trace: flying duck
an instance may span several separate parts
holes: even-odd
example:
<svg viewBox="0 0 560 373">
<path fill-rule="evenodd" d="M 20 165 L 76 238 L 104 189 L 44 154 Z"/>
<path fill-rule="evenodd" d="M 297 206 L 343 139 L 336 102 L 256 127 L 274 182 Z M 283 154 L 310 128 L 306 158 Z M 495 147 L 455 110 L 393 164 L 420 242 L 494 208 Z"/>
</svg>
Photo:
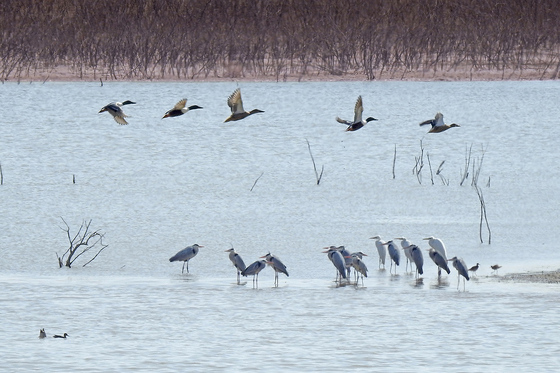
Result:
<svg viewBox="0 0 560 373">
<path fill-rule="evenodd" d="M 186 97 L 185 99 L 180 100 L 172 109 L 166 112 L 162 119 L 169 117 L 175 117 L 180 116 L 184 114 L 190 110 L 198 109 L 202 109 L 202 107 L 196 105 L 192 105 L 186 108 L 185 108 L 187 101 Z"/>
<path fill-rule="evenodd" d="M 443 116 L 444 115 L 439 112 L 435 115 L 435 118 L 421 122 L 419 125 L 421 126 L 425 125 L 430 124 L 432 128 L 427 132 L 430 133 L 437 133 L 445 131 L 450 128 L 455 127 L 460 127 L 460 125 L 454 123 L 449 125 L 445 124 L 444 125 Z"/>
<path fill-rule="evenodd" d="M 347 131 L 355 131 L 363 127 L 367 123 L 371 121 L 377 121 L 377 118 L 369 117 L 362 121 L 363 105 L 362 98 L 363 97 L 359 96 L 356 102 L 354 112 L 354 120 L 352 121 L 346 120 L 336 117 L 336 121 L 340 123 L 348 125 Z"/>
<path fill-rule="evenodd" d="M 123 102 L 114 102 L 110 103 L 102 108 L 98 113 L 107 112 L 112 115 L 115 121 L 119 124 L 123 125 L 127 125 L 129 123 L 125 119 L 126 115 L 121 108 L 122 106 L 132 104 L 137 104 L 129 100 L 127 100 Z"/>
<path fill-rule="evenodd" d="M 240 90 L 238 87 L 228 98 L 227 103 L 230 108 L 232 113 L 224 122 L 235 121 L 243 119 L 253 114 L 258 113 L 263 113 L 264 111 L 258 109 L 254 109 L 249 112 L 244 110 Z"/>
</svg>

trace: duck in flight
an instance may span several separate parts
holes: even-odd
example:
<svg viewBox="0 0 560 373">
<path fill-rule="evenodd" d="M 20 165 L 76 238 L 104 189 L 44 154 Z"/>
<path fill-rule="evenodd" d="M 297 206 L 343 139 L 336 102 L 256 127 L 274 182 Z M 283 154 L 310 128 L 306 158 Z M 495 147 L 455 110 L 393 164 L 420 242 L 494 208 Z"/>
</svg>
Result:
<svg viewBox="0 0 560 373">
<path fill-rule="evenodd" d="M 102 108 L 99 113 L 107 112 L 112 115 L 115 121 L 119 124 L 123 125 L 127 125 L 129 123 L 124 119 L 128 117 L 123 111 L 121 107 L 125 105 L 134 104 L 137 103 L 127 100 L 123 102 L 114 102 L 110 103 Z"/>
<path fill-rule="evenodd" d="M 340 123 L 348 125 L 347 131 L 355 131 L 361 128 L 366 124 L 371 121 L 377 121 L 377 118 L 369 117 L 362 121 L 363 107 L 363 103 L 362 98 L 363 97 L 359 96 L 356 102 L 354 112 L 354 120 L 352 121 L 346 120 L 336 117 L 336 121 Z"/>
<path fill-rule="evenodd" d="M 443 114 L 439 112 L 435 115 L 435 118 L 421 122 L 419 125 L 421 126 L 429 124 L 431 125 L 431 129 L 427 132 L 430 133 L 437 133 L 445 131 L 450 128 L 455 127 L 460 127 L 460 125 L 454 123 L 449 125 L 445 124 L 444 123 L 443 118 Z"/>
<path fill-rule="evenodd" d="M 243 107 L 243 101 L 242 103 L 241 93 L 238 87 L 228 98 L 227 103 L 230 108 L 232 113 L 224 122 L 235 121 L 243 119 L 253 114 L 258 113 L 264 113 L 264 111 L 258 109 L 254 109 L 249 112 L 245 111 Z"/>
<path fill-rule="evenodd" d="M 181 100 L 180 100 L 172 109 L 166 112 L 162 119 L 169 117 L 175 117 L 180 116 L 186 113 L 190 110 L 198 109 L 202 109 L 202 107 L 196 105 L 192 105 L 188 107 L 186 107 L 187 99 L 185 98 Z"/>
</svg>

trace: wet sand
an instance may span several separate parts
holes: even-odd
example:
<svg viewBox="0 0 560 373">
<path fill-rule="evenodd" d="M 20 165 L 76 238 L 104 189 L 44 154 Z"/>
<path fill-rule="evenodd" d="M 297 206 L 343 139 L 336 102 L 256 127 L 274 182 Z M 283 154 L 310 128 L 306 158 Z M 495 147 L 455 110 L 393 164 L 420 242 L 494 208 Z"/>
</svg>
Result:
<svg viewBox="0 0 560 373">
<path fill-rule="evenodd" d="M 535 283 L 549 283 L 551 284 L 556 283 L 560 283 L 560 270 L 555 271 L 547 271 L 535 272 L 517 273 L 507 274 L 502 276 L 501 280 L 504 281 L 520 282 Z"/>
</svg>

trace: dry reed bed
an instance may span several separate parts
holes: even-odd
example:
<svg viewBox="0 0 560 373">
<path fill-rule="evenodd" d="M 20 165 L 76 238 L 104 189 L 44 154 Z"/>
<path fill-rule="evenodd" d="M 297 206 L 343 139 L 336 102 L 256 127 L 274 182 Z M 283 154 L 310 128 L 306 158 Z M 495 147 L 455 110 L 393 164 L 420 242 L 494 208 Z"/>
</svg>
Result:
<svg viewBox="0 0 560 373">
<path fill-rule="evenodd" d="M 503 2 L 488 0 L 375 0 L 371 1 L 343 0 L 144 0 L 42 0 L 5 0 L 0 3 L 0 78 L 4 80 L 54 76 L 81 79 L 187 79 L 260 78 L 280 80 L 322 77 L 370 79 L 435 78 L 476 78 L 482 73 L 493 79 L 529 78 L 554 79 L 558 77 L 560 66 L 560 14 L 556 0 L 514 0 Z"/>
</svg>

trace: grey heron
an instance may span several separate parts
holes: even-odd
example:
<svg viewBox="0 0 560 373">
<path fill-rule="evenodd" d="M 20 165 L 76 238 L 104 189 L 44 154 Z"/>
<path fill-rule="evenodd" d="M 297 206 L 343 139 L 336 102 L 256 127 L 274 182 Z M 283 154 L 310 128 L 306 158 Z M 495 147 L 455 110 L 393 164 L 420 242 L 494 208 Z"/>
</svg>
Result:
<svg viewBox="0 0 560 373">
<path fill-rule="evenodd" d="M 245 111 L 243 107 L 243 101 L 242 103 L 241 93 L 238 87 L 228 98 L 227 103 L 230 108 L 232 113 L 224 122 L 235 121 L 243 119 L 253 114 L 258 113 L 264 113 L 264 111 L 258 109 L 254 109 L 249 112 Z"/>
<path fill-rule="evenodd" d="M 383 241 L 381 240 L 380 236 L 374 236 L 369 239 L 376 239 L 375 243 L 379 256 L 379 267 L 380 269 L 382 264 L 384 269 L 385 267 L 385 262 L 387 251 Z"/>
<path fill-rule="evenodd" d="M 412 269 L 412 263 L 413 261 L 410 250 L 410 246 L 412 245 L 406 238 L 402 237 L 394 239 L 399 240 L 401 241 L 401 245 L 406 258 L 406 261 L 405 272 L 407 271 L 409 262 L 411 263 L 411 271 Z"/>
<path fill-rule="evenodd" d="M 121 107 L 126 105 L 133 104 L 137 103 L 129 100 L 127 100 L 123 102 L 113 102 L 108 104 L 101 109 L 99 113 L 107 112 L 112 115 L 115 121 L 119 124 L 123 125 L 127 125 L 129 123 L 124 119 L 128 117 L 123 111 Z"/>
<path fill-rule="evenodd" d="M 442 240 L 441 239 L 431 236 L 426 238 L 422 240 L 427 240 L 430 247 L 431 247 L 437 251 L 446 262 L 447 260 L 447 252 L 444 244 Z M 438 277 L 441 276 L 441 269 L 439 268 L 444 268 L 439 266 L 438 267 Z"/>
<path fill-rule="evenodd" d="M 412 259 L 411 260 L 411 266 L 413 261 L 414 265 L 415 263 L 416 271 L 416 278 L 418 278 L 418 276 L 423 274 L 423 257 L 422 253 L 420 249 L 417 245 L 411 245 L 407 247 L 407 248 L 410 253 Z"/>
<path fill-rule="evenodd" d="M 450 270 L 448 266 L 447 259 L 444 258 L 438 251 L 433 248 L 430 248 L 430 249 L 426 251 L 429 251 L 429 255 L 433 262 L 437 265 L 438 269 L 438 279 L 441 275 L 441 269 L 445 270 L 449 275 L 450 271 Z"/>
<path fill-rule="evenodd" d="M 285 265 L 276 257 L 269 252 L 265 255 L 259 258 L 264 258 L 267 264 L 268 264 L 274 269 L 275 273 L 275 286 L 278 286 L 278 273 L 283 273 L 288 277 L 290 276 L 289 275 Z"/>
<path fill-rule="evenodd" d="M 460 276 L 462 276 L 468 281 L 469 279 L 468 268 L 466 264 L 462 258 L 458 258 L 457 256 L 447 260 L 451 261 L 453 265 L 453 267 L 457 270 L 458 274 L 458 282 L 457 289 L 459 289 L 460 280 Z M 464 283 L 464 291 L 465 289 L 465 281 Z"/>
<path fill-rule="evenodd" d="M 367 255 L 361 252 L 356 252 L 358 253 L 352 253 L 350 257 L 352 261 L 352 265 L 355 270 L 356 278 L 356 285 L 358 282 L 358 274 L 360 274 L 362 279 L 362 284 L 363 282 L 363 277 L 367 277 L 367 274 L 368 270 L 366 264 L 361 260 L 363 256 L 367 256 Z"/>
<path fill-rule="evenodd" d="M 172 108 L 172 109 L 166 112 L 162 119 L 170 117 L 175 117 L 180 116 L 186 113 L 191 110 L 198 109 L 202 109 L 202 107 L 196 105 L 192 105 L 188 107 L 186 107 L 187 99 L 185 98 L 181 100 Z"/>
<path fill-rule="evenodd" d="M 241 275 L 246 277 L 252 275 L 253 277 L 253 285 L 258 284 L 258 275 L 266 266 L 266 261 L 264 260 L 258 260 L 246 267 L 246 269 L 241 272 Z"/>
<path fill-rule="evenodd" d="M 237 282 L 239 285 L 240 281 L 240 273 L 247 268 L 243 260 L 240 255 L 236 252 L 234 248 L 232 247 L 224 252 L 229 252 L 229 258 L 230 260 L 233 264 L 237 271 Z"/>
<path fill-rule="evenodd" d="M 197 255 L 199 251 L 199 247 L 200 248 L 205 246 L 195 244 L 191 246 L 189 246 L 181 250 L 169 259 L 170 262 L 180 261 L 184 261 L 182 271 L 183 274 L 184 272 L 185 263 L 186 263 L 187 267 L 187 273 L 189 273 L 188 263 L 190 259 L 191 259 Z"/>
<path fill-rule="evenodd" d="M 437 133 L 445 131 L 450 128 L 455 127 L 460 127 L 460 125 L 454 123 L 449 125 L 445 124 L 444 123 L 443 118 L 443 114 L 439 112 L 435 115 L 434 119 L 427 120 L 420 123 L 420 126 L 427 125 L 431 125 L 431 129 L 427 132 L 430 133 Z"/>
<path fill-rule="evenodd" d="M 344 124 L 348 126 L 346 131 L 355 131 L 361 129 L 366 124 L 371 121 L 377 121 L 377 118 L 369 117 L 364 120 L 362 119 L 363 109 L 363 101 L 361 95 L 357 99 L 354 110 L 354 117 L 353 121 L 347 120 L 342 119 L 338 117 L 335 118 L 337 122 Z"/>
<path fill-rule="evenodd" d="M 400 262 L 400 255 L 399 251 L 396 247 L 392 240 L 390 240 L 383 244 L 383 245 L 387 246 L 387 248 L 391 261 L 390 273 L 392 273 L 392 267 L 393 261 L 395 264 L 395 273 L 396 275 L 397 266 L 399 266 Z"/>
<path fill-rule="evenodd" d="M 333 246 L 331 246 L 325 251 L 322 252 L 327 254 L 329 259 L 333 264 L 337 270 L 337 282 L 340 278 L 338 277 L 347 279 L 345 263 L 345 259 L 337 248 Z"/>
</svg>

